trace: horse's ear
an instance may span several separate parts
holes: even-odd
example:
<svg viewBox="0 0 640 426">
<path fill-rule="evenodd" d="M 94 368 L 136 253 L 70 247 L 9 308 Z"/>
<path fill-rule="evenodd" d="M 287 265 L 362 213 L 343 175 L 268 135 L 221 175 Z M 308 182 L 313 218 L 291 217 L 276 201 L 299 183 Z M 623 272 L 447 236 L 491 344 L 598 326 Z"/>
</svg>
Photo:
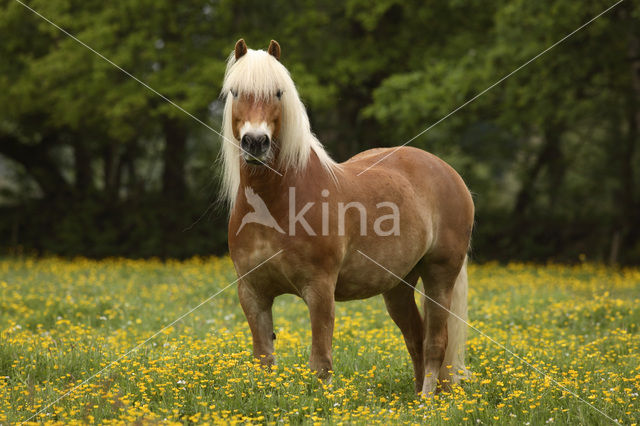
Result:
<svg viewBox="0 0 640 426">
<path fill-rule="evenodd" d="M 247 46 L 244 40 L 245 39 L 240 38 L 237 42 L 235 46 L 235 59 L 237 60 L 247 53 Z"/>
<path fill-rule="evenodd" d="M 278 42 L 274 40 L 271 40 L 271 41 L 268 48 L 268 53 L 273 56 L 278 60 L 280 60 L 281 50 L 280 46 Z"/>
</svg>

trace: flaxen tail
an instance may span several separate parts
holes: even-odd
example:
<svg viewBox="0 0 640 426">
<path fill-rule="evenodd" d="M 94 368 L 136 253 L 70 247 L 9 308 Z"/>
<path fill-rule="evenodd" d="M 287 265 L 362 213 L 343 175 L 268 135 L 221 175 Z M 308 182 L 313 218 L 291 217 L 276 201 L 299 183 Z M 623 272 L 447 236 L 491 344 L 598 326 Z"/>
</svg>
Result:
<svg viewBox="0 0 640 426">
<path fill-rule="evenodd" d="M 464 361 L 467 332 L 467 305 L 468 289 L 467 262 L 468 258 L 466 258 L 457 278 L 454 286 L 450 308 L 450 313 L 447 321 L 448 335 L 448 342 L 442 367 L 439 375 L 441 379 L 448 379 L 450 383 L 458 383 L 461 378 L 466 378 L 468 374 Z"/>
</svg>

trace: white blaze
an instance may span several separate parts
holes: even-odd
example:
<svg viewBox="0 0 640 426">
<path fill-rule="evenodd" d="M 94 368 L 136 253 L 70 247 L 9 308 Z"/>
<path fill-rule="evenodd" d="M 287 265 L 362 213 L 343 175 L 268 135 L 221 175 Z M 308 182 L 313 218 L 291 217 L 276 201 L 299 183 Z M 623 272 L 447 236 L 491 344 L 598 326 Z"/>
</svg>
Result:
<svg viewBox="0 0 640 426">
<path fill-rule="evenodd" d="M 271 130 L 268 125 L 267 122 L 263 121 L 259 123 L 253 123 L 246 120 L 240 130 L 240 140 L 245 134 L 249 133 L 262 134 L 266 134 L 271 140 Z"/>
</svg>

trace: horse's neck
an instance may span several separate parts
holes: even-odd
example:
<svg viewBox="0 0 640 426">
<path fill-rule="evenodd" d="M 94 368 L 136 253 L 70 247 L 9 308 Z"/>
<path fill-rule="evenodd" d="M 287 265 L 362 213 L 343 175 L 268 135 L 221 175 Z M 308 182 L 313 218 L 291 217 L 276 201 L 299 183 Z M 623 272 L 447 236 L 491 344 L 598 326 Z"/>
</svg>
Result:
<svg viewBox="0 0 640 426">
<path fill-rule="evenodd" d="M 247 187 L 251 188 L 267 205 L 271 205 L 281 203 L 286 203 L 288 199 L 289 188 L 294 187 L 299 188 L 317 187 L 328 188 L 331 182 L 331 178 L 320 162 L 316 153 L 312 149 L 307 164 L 304 170 L 284 170 L 276 169 L 281 175 L 272 169 L 265 167 L 257 168 L 241 167 L 240 191 L 241 191 L 240 197 L 244 199 L 244 192 Z"/>
</svg>

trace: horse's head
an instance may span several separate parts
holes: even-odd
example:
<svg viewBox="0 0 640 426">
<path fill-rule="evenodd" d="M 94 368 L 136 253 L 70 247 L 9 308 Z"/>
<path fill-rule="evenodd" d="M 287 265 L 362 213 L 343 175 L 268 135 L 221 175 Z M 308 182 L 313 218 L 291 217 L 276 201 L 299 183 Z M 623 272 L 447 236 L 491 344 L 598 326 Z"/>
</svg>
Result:
<svg viewBox="0 0 640 426">
<path fill-rule="evenodd" d="M 233 206 L 244 169 L 267 165 L 271 171 L 282 172 L 289 170 L 299 171 L 305 168 L 314 151 L 314 156 L 333 177 L 333 169 L 335 165 L 311 131 L 308 116 L 289 72 L 280 61 L 280 45 L 272 40 L 266 51 L 248 49 L 246 43 L 242 39 L 237 42 L 229 58 L 221 93 L 225 98 L 222 127 L 223 138 L 227 141 L 222 145 L 222 157 L 224 166 L 222 191 Z"/>
<path fill-rule="evenodd" d="M 235 139 L 240 141 L 243 159 L 249 164 L 262 165 L 270 160 L 274 154 L 274 148 L 272 142 L 279 137 L 281 128 L 281 121 L 283 109 L 281 100 L 282 98 L 283 88 L 272 87 L 266 94 L 263 89 L 253 92 L 240 90 L 236 88 L 230 90 L 233 97 L 232 114 L 232 129 Z M 245 41 L 241 38 L 236 44 L 234 52 L 236 62 L 240 60 L 248 51 Z M 280 46 L 276 41 L 272 40 L 267 51 L 277 61 L 280 57 Z"/>
</svg>

